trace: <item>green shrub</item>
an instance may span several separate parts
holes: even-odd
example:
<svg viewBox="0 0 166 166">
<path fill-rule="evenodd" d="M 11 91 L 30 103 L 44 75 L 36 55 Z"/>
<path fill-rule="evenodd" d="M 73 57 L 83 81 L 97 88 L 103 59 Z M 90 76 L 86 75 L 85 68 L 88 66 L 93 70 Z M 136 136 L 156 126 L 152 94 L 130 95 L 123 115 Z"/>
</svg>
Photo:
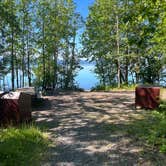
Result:
<svg viewBox="0 0 166 166">
<path fill-rule="evenodd" d="M 129 130 L 129 133 L 135 135 L 138 139 L 142 139 L 147 141 L 147 143 L 153 147 L 156 147 L 160 152 L 165 153 L 166 153 L 166 111 L 165 106 L 166 108 L 166 103 L 162 103 L 158 109 L 150 112 L 146 118 L 145 116 L 145 119 L 138 121 L 133 121 L 135 122 L 129 125 L 131 125 L 128 130 Z"/>
<path fill-rule="evenodd" d="M 118 85 L 105 85 L 107 86 L 101 85 L 97 85 L 94 87 L 92 87 L 91 91 L 111 91 L 126 90 L 135 90 L 135 87 L 138 85 L 134 84 L 128 85 L 124 84 L 123 83 L 119 89 L 117 86 Z"/>
<path fill-rule="evenodd" d="M 22 165 L 40 165 L 40 161 L 43 157 L 43 155 L 48 145 L 48 140 L 46 134 L 42 133 L 39 129 L 33 126 L 22 126 L 24 127 L 17 128 L 13 128 L 13 127 L 5 129 L 0 129 L 0 164 L 5 166 L 9 165 L 17 165 L 15 166 Z"/>
<path fill-rule="evenodd" d="M 105 86 L 103 85 L 96 85 L 96 86 L 91 88 L 91 91 L 96 91 L 100 90 L 104 91 L 105 90 Z"/>
</svg>

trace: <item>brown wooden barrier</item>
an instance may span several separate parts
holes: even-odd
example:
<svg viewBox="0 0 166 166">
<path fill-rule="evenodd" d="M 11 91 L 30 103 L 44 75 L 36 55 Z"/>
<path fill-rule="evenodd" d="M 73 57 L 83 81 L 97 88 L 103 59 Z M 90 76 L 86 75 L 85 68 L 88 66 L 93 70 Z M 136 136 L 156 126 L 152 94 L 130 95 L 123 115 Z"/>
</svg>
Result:
<svg viewBox="0 0 166 166">
<path fill-rule="evenodd" d="M 1 97 L 0 100 L 0 125 L 6 126 L 7 125 L 12 124 L 16 125 L 23 122 L 27 122 L 31 120 L 31 96 L 27 94 L 23 93 L 21 93 L 17 92 L 17 93 L 6 94 Z"/>
<path fill-rule="evenodd" d="M 17 124 L 20 122 L 20 111 L 18 105 L 18 100 L 10 99 L 0 99 L 0 123 L 1 127 L 2 125 L 4 126 L 12 124 L 16 125 Z"/>
<path fill-rule="evenodd" d="M 154 109 L 158 107 L 159 105 L 159 104 L 160 88 L 158 87 L 145 87 L 139 86 L 141 87 L 136 87 L 135 94 L 135 104 L 136 108 L 138 106 L 142 108 L 149 109 Z"/>
</svg>

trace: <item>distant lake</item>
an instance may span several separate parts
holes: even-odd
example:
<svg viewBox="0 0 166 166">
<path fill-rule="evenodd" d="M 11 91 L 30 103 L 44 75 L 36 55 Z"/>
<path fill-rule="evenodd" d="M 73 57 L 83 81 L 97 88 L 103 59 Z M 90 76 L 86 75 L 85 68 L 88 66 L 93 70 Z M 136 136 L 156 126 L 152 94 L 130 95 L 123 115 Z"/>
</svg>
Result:
<svg viewBox="0 0 166 166">
<path fill-rule="evenodd" d="M 89 90 L 93 87 L 99 82 L 97 78 L 96 77 L 95 73 L 93 72 L 94 70 L 95 65 L 92 63 L 93 64 L 89 63 L 84 63 L 80 65 L 84 68 L 83 69 L 79 71 L 78 75 L 75 80 L 76 80 L 77 84 L 78 82 L 79 87 L 85 89 L 85 90 Z"/>
<path fill-rule="evenodd" d="M 89 90 L 96 85 L 99 81 L 96 76 L 94 72 L 95 65 L 94 63 L 90 63 L 83 61 L 81 61 L 80 65 L 84 68 L 78 72 L 78 74 L 75 79 L 76 83 L 80 86 L 79 87 L 84 89 L 85 90 Z M 5 84 L 6 89 L 11 89 L 11 74 L 8 74 L 5 79 Z M 166 82 L 165 81 L 161 81 L 160 84 L 162 86 L 166 86 Z M 129 77 L 129 81 L 132 81 L 132 78 L 130 74 Z M 27 78 L 25 78 L 26 82 L 28 82 Z M 1 83 L 2 85 L 2 80 Z M 16 86 L 16 81 L 15 84 Z"/>
<path fill-rule="evenodd" d="M 75 80 L 76 80 L 76 82 L 79 86 L 79 87 L 84 89 L 85 90 L 89 90 L 94 86 L 97 84 L 98 80 L 96 77 L 94 71 L 93 73 L 95 65 L 92 63 L 90 63 L 82 61 L 81 64 L 81 65 L 83 68 L 83 69 L 79 71 L 77 76 Z M 5 79 L 6 89 L 10 89 L 11 87 L 11 74 L 8 74 Z M 28 82 L 27 78 L 25 78 L 26 83 Z M 15 84 L 16 86 L 16 81 Z"/>
</svg>

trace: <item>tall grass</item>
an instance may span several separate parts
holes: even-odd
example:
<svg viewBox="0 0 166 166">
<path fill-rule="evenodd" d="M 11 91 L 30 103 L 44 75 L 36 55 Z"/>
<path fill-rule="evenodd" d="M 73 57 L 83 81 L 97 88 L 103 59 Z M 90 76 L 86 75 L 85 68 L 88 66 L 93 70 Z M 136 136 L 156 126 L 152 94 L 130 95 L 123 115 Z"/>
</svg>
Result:
<svg viewBox="0 0 166 166">
<path fill-rule="evenodd" d="M 5 166 L 25 166 L 23 165 L 31 166 L 35 166 L 40 165 L 40 160 L 44 157 L 46 148 L 47 150 L 48 144 L 48 140 L 47 135 L 43 133 L 37 128 L 33 126 L 23 126 L 19 128 L 10 127 L 5 129 L 0 129 L 0 165 Z"/>
<path fill-rule="evenodd" d="M 124 91 L 122 90 L 128 91 L 132 90 L 132 91 L 136 89 L 134 88 L 138 85 L 135 84 L 129 85 L 124 84 L 120 86 L 122 87 L 118 88 L 117 85 L 113 86 L 106 85 L 108 86 L 101 85 L 97 85 L 94 87 L 92 87 L 91 91 Z"/>
<path fill-rule="evenodd" d="M 134 121 L 134 123 L 131 123 L 128 129 L 128 133 L 133 135 L 137 138 L 143 140 L 147 143 L 153 148 L 157 149 L 159 152 L 166 153 L 166 102 L 161 102 L 160 106 L 158 109 L 151 111 L 147 114 L 146 115 L 145 119 L 138 121 Z"/>
</svg>

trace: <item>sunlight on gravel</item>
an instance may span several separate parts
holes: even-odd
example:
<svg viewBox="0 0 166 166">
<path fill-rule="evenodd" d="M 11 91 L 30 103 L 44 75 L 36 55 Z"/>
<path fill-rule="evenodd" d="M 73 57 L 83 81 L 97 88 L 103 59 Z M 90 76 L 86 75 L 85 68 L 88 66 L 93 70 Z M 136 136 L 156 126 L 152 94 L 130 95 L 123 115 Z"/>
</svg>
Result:
<svg viewBox="0 0 166 166">
<path fill-rule="evenodd" d="M 85 165 L 89 166 L 94 165 L 94 166 L 109 165 L 123 165 L 124 163 L 127 165 L 134 165 L 139 164 L 143 165 L 147 164 L 153 165 L 154 159 L 156 157 L 155 161 L 157 164 L 157 156 L 153 155 L 153 157 L 145 154 L 146 147 L 141 143 L 135 139 L 134 135 L 129 135 L 130 125 L 136 121 L 144 119 L 148 113 L 147 111 L 139 110 L 140 109 L 135 110 L 134 103 L 134 99 L 135 97 L 133 92 L 127 93 L 109 93 L 86 92 L 82 93 L 61 94 L 56 96 L 49 96 L 44 98 L 47 99 L 47 106 L 33 112 L 33 115 L 36 119 L 36 124 L 47 127 L 50 138 L 53 142 L 48 159 L 44 164 L 49 165 L 53 165 L 62 166 L 67 165 L 72 166 L 80 166 Z"/>
</svg>

